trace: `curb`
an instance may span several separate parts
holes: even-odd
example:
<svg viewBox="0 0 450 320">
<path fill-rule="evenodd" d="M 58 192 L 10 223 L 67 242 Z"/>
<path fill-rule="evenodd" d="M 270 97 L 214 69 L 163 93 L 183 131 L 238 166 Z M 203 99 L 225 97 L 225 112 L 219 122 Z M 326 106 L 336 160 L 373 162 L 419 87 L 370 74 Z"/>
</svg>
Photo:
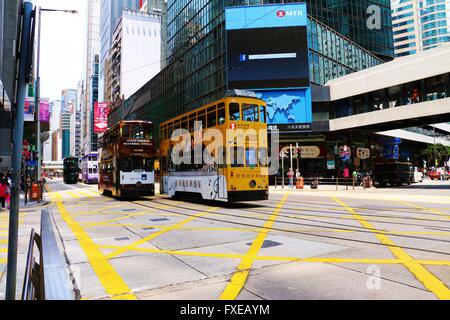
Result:
<svg viewBox="0 0 450 320">
<path fill-rule="evenodd" d="M 47 201 L 43 201 L 43 202 L 36 204 L 24 206 L 20 206 L 19 208 L 20 210 L 27 209 L 31 209 L 40 207 L 48 205 L 51 202 Z"/>
</svg>

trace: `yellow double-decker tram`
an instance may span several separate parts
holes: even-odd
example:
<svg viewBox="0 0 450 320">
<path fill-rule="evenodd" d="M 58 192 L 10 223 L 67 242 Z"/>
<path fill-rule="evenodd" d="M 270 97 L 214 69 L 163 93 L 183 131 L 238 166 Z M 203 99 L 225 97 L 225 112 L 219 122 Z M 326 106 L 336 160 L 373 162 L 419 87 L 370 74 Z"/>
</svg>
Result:
<svg viewBox="0 0 450 320">
<path fill-rule="evenodd" d="M 266 104 L 263 100 L 257 99 L 254 93 L 235 90 L 219 100 L 160 124 L 160 149 L 161 179 L 160 192 L 177 198 L 187 199 L 193 197 L 207 200 L 213 200 L 229 202 L 268 200 L 268 148 L 267 139 Z"/>
</svg>

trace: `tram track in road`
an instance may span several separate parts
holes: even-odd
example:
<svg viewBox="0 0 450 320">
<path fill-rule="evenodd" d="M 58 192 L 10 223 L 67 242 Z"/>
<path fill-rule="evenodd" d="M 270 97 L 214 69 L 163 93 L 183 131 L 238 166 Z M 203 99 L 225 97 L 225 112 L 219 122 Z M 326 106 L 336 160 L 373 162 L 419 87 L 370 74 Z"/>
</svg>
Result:
<svg viewBox="0 0 450 320">
<path fill-rule="evenodd" d="M 384 247 L 398 248 L 450 256 L 450 252 L 441 251 L 402 245 L 387 245 L 379 242 L 363 240 L 327 235 L 323 235 L 309 232 L 305 232 L 296 230 L 279 228 L 271 226 L 273 227 L 267 228 L 270 232 L 275 231 L 307 236 L 331 240 L 337 240 L 363 244 L 369 244 Z M 216 212 L 211 212 L 209 216 L 198 217 L 197 220 L 202 220 L 211 221 L 253 228 L 261 228 L 260 224 L 231 221 L 211 216 L 224 216 L 233 218 L 237 218 L 265 222 L 267 219 L 252 217 L 245 217 L 238 215 L 228 213 Z M 421 240 L 445 242 L 446 243 L 450 242 L 450 241 L 441 239 L 403 235 L 387 232 L 379 232 L 381 231 L 376 229 L 370 230 L 364 230 L 354 229 L 350 231 L 359 232 L 364 234 L 377 235 L 388 235 L 410 239 Z M 177 209 L 182 209 L 197 212 L 204 211 L 200 209 L 188 208 L 181 206 L 171 205 L 165 202 L 163 202 L 152 200 L 151 202 L 159 205 L 163 204 L 174 209 L 159 209 L 160 211 L 177 214 L 183 216 L 192 217 L 196 214 L 182 213 Z M 285 221 L 281 221 L 277 219 L 276 223 L 283 223 L 292 225 L 313 226 L 307 224 L 297 223 Z M 155 207 L 135 201 L 129 201 L 136 205 L 148 208 L 155 208 Z M 315 227 L 319 228 L 329 229 L 333 227 L 327 227 L 316 225 Z"/>
<path fill-rule="evenodd" d="M 283 214 L 282 210 L 278 216 L 290 219 L 294 219 L 331 225 L 332 226 L 314 225 L 308 224 L 281 220 L 277 220 L 278 223 L 292 224 L 310 227 L 314 227 L 328 229 L 338 229 L 342 231 L 359 232 L 368 234 L 372 234 L 375 232 L 382 234 L 386 234 L 403 237 L 408 239 L 425 240 L 442 242 L 449 243 L 450 240 L 446 240 L 433 238 L 420 237 L 409 235 L 403 235 L 385 230 L 381 229 L 377 229 L 369 230 L 366 228 L 359 226 L 322 221 L 318 221 L 313 219 L 308 219 L 304 218 L 296 217 L 289 215 Z M 270 210 L 266 211 L 262 211 L 246 209 L 238 209 L 244 211 L 266 215 L 266 216 L 270 215 Z M 393 222 L 377 221 L 378 222 L 403 225 L 416 226 L 424 227 L 423 225 L 413 224 L 397 223 Z M 232 215 L 230 216 L 237 217 L 247 219 L 251 219 L 264 221 L 265 218 L 250 217 L 242 216 Z M 352 220 L 351 218 L 341 218 L 339 219 Z M 223 215 L 231 215 L 224 213 Z M 329 219 L 331 217 L 323 217 Z M 334 217 L 330 219 L 338 219 Z M 174 204 L 172 207 L 176 207 Z M 267 208 L 275 209 L 271 207 Z M 221 214 L 223 213 L 215 213 L 217 214 Z M 316 217 L 322 217 L 321 215 Z"/>
<path fill-rule="evenodd" d="M 428 216 L 436 216 L 436 214 L 430 212 L 429 213 L 430 209 L 426 208 L 419 211 L 414 211 L 420 209 L 416 208 L 400 208 L 396 207 L 392 208 L 373 208 L 357 206 L 352 206 L 355 210 L 378 211 L 394 212 L 401 213 L 418 214 Z M 321 203 L 319 202 L 306 202 L 302 200 L 302 205 L 317 205 L 319 209 L 321 205 L 330 207 L 327 212 L 334 213 L 332 212 L 347 213 L 338 205 L 326 202 Z M 449 222 L 449 220 L 440 220 L 430 219 L 430 220 L 442 222 Z M 268 200 L 265 202 L 269 203 L 276 204 L 276 201 Z M 375 217 L 379 215 L 372 215 L 366 213 L 362 214 L 363 215 L 368 216 L 373 216 Z M 401 219 L 404 217 L 398 216 L 389 216 Z M 422 220 L 419 218 L 411 218 L 413 219 Z M 288 204 L 292 202 L 288 201 Z"/>
</svg>

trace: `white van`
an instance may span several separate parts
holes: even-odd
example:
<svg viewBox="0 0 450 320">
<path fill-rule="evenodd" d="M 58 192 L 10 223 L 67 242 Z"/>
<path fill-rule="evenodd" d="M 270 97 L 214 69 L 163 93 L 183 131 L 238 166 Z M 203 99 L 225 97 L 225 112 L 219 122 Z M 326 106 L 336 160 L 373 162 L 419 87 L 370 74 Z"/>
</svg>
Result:
<svg viewBox="0 0 450 320">
<path fill-rule="evenodd" d="M 414 181 L 412 182 L 416 183 L 423 182 L 423 173 L 419 171 L 418 167 L 414 167 Z"/>
</svg>

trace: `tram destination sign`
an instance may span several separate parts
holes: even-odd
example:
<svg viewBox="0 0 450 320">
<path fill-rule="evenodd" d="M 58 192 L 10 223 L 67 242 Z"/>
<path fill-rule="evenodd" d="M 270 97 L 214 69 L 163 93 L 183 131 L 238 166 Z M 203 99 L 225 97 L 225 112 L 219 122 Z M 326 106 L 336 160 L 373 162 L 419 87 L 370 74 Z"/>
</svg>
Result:
<svg viewBox="0 0 450 320">
<path fill-rule="evenodd" d="M 148 139 L 127 139 L 123 141 L 123 146 L 138 146 L 136 147 L 143 146 L 151 146 L 152 144 L 150 140 Z"/>
</svg>

